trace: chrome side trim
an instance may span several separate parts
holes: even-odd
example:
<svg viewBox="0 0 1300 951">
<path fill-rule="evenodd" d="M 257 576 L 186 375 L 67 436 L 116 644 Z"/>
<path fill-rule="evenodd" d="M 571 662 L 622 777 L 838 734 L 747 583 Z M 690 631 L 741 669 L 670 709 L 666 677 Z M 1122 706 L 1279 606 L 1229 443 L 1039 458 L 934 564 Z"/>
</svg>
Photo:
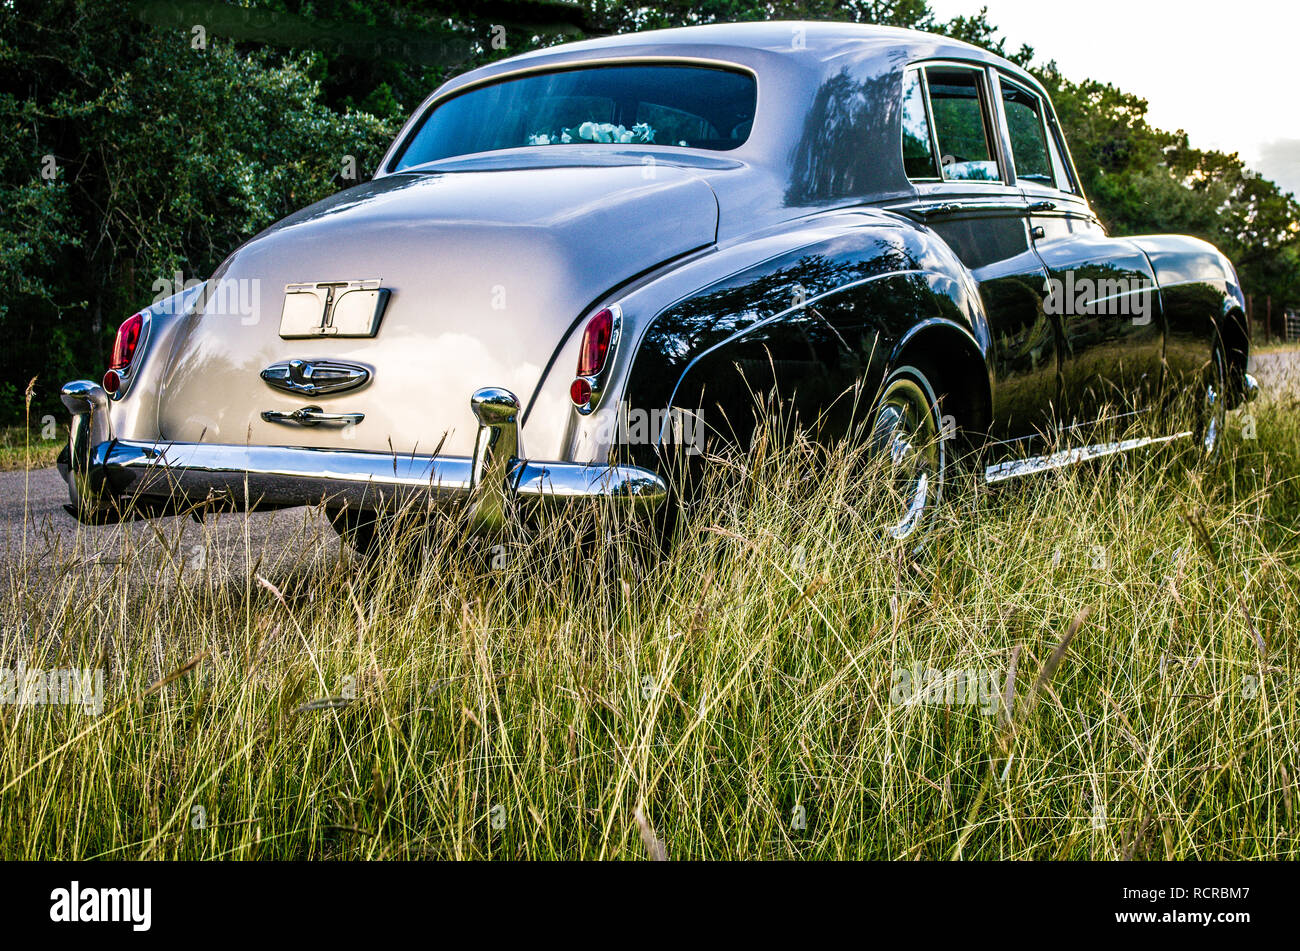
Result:
<svg viewBox="0 0 1300 951">
<path fill-rule="evenodd" d="M 904 204 L 887 206 L 887 210 L 919 217 L 925 220 L 956 214 L 978 212 L 1007 213 L 1018 216 L 1025 216 L 1029 214 L 1029 209 L 1024 203 L 1013 201 L 978 201 L 976 196 L 970 196 L 969 200 L 954 200 L 922 205 L 910 205 Z"/>
<path fill-rule="evenodd" d="M 992 484 L 1011 479 L 1050 471 L 1093 459 L 1128 452 L 1153 445 L 1162 444 L 1191 436 L 1192 432 L 1188 431 L 1168 436 L 1137 438 L 1058 451 L 1054 453 L 1017 460 L 1012 460 L 985 467 L 985 482 Z"/>
</svg>

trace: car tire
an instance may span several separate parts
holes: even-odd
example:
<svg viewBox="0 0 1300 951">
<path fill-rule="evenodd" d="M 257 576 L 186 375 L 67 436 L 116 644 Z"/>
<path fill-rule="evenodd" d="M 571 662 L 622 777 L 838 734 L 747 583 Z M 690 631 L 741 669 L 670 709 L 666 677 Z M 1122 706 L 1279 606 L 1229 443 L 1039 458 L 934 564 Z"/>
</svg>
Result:
<svg viewBox="0 0 1300 951">
<path fill-rule="evenodd" d="M 886 534 L 896 540 L 920 541 L 931 526 L 934 512 L 941 503 L 949 466 L 949 434 L 944 432 L 936 391 L 925 371 L 912 364 L 895 369 L 883 383 L 868 436 L 874 452 L 884 454 L 895 479 L 895 494 L 901 504 L 897 521 L 890 515 L 885 528 Z"/>
<path fill-rule="evenodd" d="M 1217 460 L 1222 453 L 1222 445 L 1227 425 L 1227 367 L 1223 348 L 1216 343 L 1209 362 L 1205 368 L 1195 398 L 1196 415 L 1193 430 L 1194 445 L 1198 460 L 1203 464 L 1209 464 Z"/>
<path fill-rule="evenodd" d="M 381 536 L 380 528 L 382 520 L 375 512 L 346 507 L 338 509 L 327 509 L 326 514 L 331 524 L 342 540 L 364 558 L 371 556 L 379 547 Z"/>
</svg>

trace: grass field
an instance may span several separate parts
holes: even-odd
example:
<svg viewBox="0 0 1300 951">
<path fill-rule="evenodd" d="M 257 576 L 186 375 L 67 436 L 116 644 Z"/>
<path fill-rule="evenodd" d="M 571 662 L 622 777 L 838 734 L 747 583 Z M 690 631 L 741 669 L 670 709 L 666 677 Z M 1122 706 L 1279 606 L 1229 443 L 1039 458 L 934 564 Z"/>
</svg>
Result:
<svg viewBox="0 0 1300 951">
<path fill-rule="evenodd" d="M 1251 342 L 1251 354 L 1276 353 L 1283 353 L 1292 354 L 1300 352 L 1300 342 L 1286 341 L 1279 338 L 1266 341 L 1257 339 Z"/>
<path fill-rule="evenodd" d="M 1298 707 L 1300 404 L 1287 392 L 1231 415 L 1225 457 L 1206 471 L 1172 449 L 1093 465 L 994 490 L 958 483 L 924 553 L 882 538 L 844 452 L 825 457 L 803 444 L 777 453 L 762 448 L 696 512 L 669 558 L 644 568 L 620 535 L 576 553 L 570 526 L 551 525 L 531 541 L 464 554 L 449 525 L 399 542 L 368 561 L 300 541 L 242 571 L 170 546 L 95 554 L 80 542 L 56 553 L 52 576 L 14 567 L 1 609 L 0 667 L 105 669 L 103 713 L 67 706 L 0 706 L 0 858 L 265 858 L 1249 858 L 1297 854 Z"/>
<path fill-rule="evenodd" d="M 56 428 L 56 438 L 43 438 L 41 431 L 35 428 L 29 429 L 24 426 L 0 427 L 0 471 L 44 468 L 54 464 L 57 454 L 67 442 L 66 427 Z"/>
</svg>

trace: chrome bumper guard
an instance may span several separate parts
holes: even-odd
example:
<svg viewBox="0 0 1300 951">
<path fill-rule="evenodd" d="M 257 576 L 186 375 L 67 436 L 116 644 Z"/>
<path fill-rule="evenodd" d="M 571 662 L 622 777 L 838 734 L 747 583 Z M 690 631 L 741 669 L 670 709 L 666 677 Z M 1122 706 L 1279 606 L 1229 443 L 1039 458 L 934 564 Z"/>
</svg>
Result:
<svg viewBox="0 0 1300 951">
<path fill-rule="evenodd" d="M 522 458 L 518 429 L 519 401 L 510 391 L 494 387 L 475 391 L 470 404 L 480 425 L 473 457 L 427 456 L 313 448 L 150 442 L 113 438 L 106 391 L 94 383 L 79 380 L 64 386 L 61 399 L 73 415 L 68 446 L 58 462 L 77 515 L 91 522 L 113 517 L 132 499 L 201 502 L 215 498 L 238 507 L 266 508 L 325 503 L 334 506 L 373 510 L 418 495 L 449 503 L 468 503 L 471 526 L 476 530 L 495 530 L 509 521 L 518 500 L 569 502 L 582 499 L 616 499 L 634 508 L 653 509 L 667 497 L 667 483 L 653 471 L 631 466 L 532 461 Z"/>
</svg>

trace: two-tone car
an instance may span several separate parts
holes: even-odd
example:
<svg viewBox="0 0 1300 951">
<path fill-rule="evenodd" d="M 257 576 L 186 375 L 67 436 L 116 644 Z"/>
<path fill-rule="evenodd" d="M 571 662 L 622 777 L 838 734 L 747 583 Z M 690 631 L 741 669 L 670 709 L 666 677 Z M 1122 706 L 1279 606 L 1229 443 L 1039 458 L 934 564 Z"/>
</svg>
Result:
<svg viewBox="0 0 1300 951">
<path fill-rule="evenodd" d="M 464 507 L 475 526 L 499 527 L 523 500 L 602 499 L 645 510 L 675 504 L 674 464 L 728 443 L 744 447 L 770 394 L 820 438 L 872 438 L 905 476 L 902 513 L 892 532 L 905 537 L 924 523 L 956 454 L 973 448 L 989 481 L 1182 437 L 1215 451 L 1226 410 L 1252 395 L 1243 293 L 1231 263 L 1211 245 L 1185 236 L 1110 237 L 1088 204 L 1046 91 L 1027 71 L 982 49 L 929 33 L 848 24 L 771 22 L 665 30 L 562 45 L 495 62 L 448 81 L 414 112 L 368 181 L 293 214 L 237 248 L 208 280 L 125 320 L 102 382 L 77 381 L 62 388 L 74 425 L 62 461 L 75 511 L 85 519 L 207 498 L 250 507 L 324 503 L 332 513 L 367 513 L 413 493 Z M 1198 416 L 1188 427 L 1097 443 L 1098 424 L 1164 405 L 1176 394 L 1191 394 Z"/>
</svg>

